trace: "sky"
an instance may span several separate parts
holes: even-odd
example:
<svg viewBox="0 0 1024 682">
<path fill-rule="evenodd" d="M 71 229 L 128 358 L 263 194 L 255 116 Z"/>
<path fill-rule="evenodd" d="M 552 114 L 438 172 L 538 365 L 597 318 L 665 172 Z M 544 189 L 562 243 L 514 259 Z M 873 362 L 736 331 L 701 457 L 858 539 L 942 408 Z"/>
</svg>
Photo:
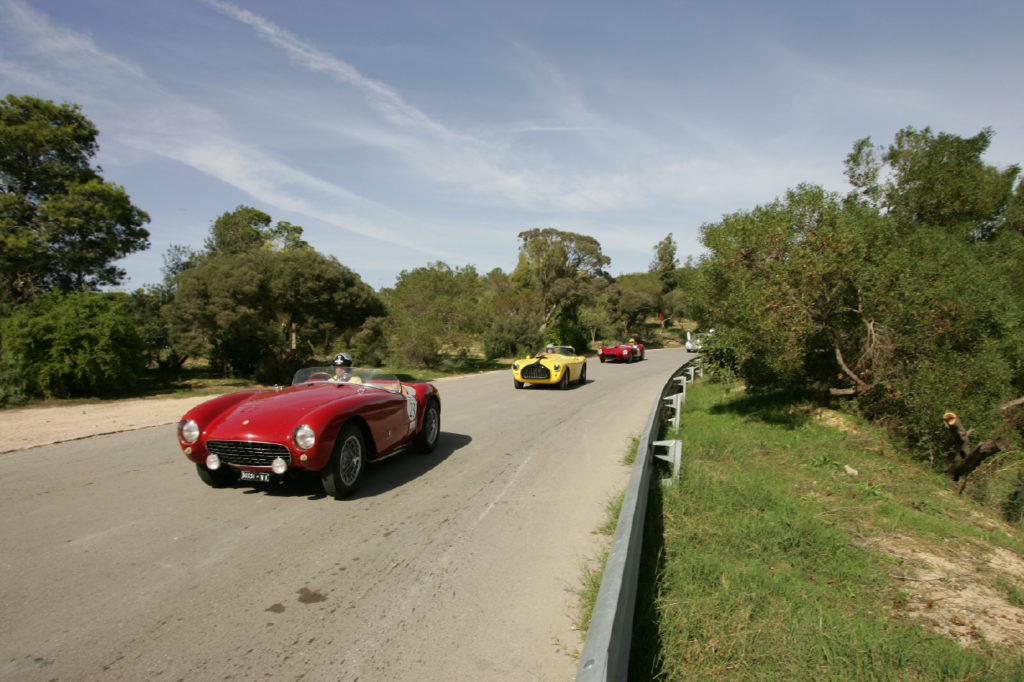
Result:
<svg viewBox="0 0 1024 682">
<path fill-rule="evenodd" d="M 988 126 L 995 135 L 984 160 L 998 167 L 1024 163 L 1024 4 L 1018 0 L 809 2 L 621 0 L 430 0 L 0 0 L 0 92 L 77 104 L 100 131 L 94 165 L 149 215 L 150 248 L 118 261 L 128 274 L 122 290 L 161 282 L 164 256 L 172 244 L 201 249 L 215 218 L 245 204 L 304 228 L 303 238 L 320 252 L 335 257 L 375 289 L 393 286 L 399 273 L 441 261 L 454 268 L 514 270 L 522 231 L 549 227 L 596 237 L 615 275 L 649 270 L 656 244 L 672 234 L 680 260 L 701 257 L 700 226 L 772 201 L 803 182 L 846 194 L 843 162 L 858 138 L 885 145 L 905 126 L 971 137 Z"/>
</svg>

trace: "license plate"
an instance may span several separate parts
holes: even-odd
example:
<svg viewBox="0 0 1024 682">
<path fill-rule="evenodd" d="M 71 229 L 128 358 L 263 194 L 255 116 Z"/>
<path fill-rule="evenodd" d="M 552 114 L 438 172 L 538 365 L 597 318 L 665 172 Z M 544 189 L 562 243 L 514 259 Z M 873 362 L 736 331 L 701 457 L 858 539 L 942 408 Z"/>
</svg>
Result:
<svg viewBox="0 0 1024 682">
<path fill-rule="evenodd" d="M 269 483 L 271 479 L 271 475 L 270 472 L 262 472 L 243 470 L 240 473 L 240 480 L 245 481 L 252 481 Z"/>
</svg>

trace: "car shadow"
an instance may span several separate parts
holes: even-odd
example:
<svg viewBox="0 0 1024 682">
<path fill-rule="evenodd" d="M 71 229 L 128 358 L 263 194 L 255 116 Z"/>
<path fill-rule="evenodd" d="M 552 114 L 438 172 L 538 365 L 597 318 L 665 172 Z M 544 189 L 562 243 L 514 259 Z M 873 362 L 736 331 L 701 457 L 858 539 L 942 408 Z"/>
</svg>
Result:
<svg viewBox="0 0 1024 682">
<path fill-rule="evenodd" d="M 356 490 L 346 500 L 372 497 L 399 487 L 423 475 L 440 464 L 457 451 L 467 446 L 473 440 L 470 435 L 441 431 L 436 448 L 431 453 L 421 454 L 411 449 L 377 462 L 368 462 Z M 261 494 L 277 497 L 293 497 L 304 496 L 311 500 L 329 498 L 324 491 L 317 472 L 308 472 L 300 476 L 266 484 L 243 485 L 237 482 L 233 487 L 248 495 Z"/>
</svg>

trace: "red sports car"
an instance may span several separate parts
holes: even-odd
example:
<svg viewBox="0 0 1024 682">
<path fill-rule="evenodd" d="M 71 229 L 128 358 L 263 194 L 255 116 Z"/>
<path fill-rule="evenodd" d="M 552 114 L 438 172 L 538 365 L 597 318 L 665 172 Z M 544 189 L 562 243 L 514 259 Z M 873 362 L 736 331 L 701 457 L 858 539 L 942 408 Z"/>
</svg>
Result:
<svg viewBox="0 0 1024 682">
<path fill-rule="evenodd" d="M 629 363 L 635 360 L 644 360 L 644 348 L 643 344 L 631 340 L 630 342 L 617 344 L 612 346 L 603 346 L 599 348 L 598 353 L 599 358 L 602 363 L 608 360 L 622 361 Z"/>
<path fill-rule="evenodd" d="M 339 500 L 355 490 L 368 461 L 378 461 L 411 448 L 424 454 L 435 449 L 440 433 L 440 398 L 437 390 L 430 382 L 402 383 L 395 376 L 374 370 L 352 369 L 343 376 L 329 367 L 313 367 L 297 371 L 291 386 L 225 395 L 200 404 L 185 414 L 177 427 L 178 440 L 186 456 L 196 464 L 199 477 L 211 487 L 224 487 L 239 482 L 269 482 L 304 472 L 319 472 L 325 492 Z"/>
</svg>

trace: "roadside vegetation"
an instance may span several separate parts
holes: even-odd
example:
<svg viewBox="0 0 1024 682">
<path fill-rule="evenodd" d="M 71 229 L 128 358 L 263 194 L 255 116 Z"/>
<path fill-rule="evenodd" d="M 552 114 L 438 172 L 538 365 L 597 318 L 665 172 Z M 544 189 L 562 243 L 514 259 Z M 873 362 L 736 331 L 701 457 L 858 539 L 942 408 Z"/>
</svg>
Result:
<svg viewBox="0 0 1024 682">
<path fill-rule="evenodd" d="M 651 489 L 632 649 L 630 679 L 1020 680 L 1024 670 L 1024 531 L 955 488 L 945 476 L 921 468 L 912 455 L 865 421 L 780 393 L 752 395 L 739 384 L 699 383 L 689 390 L 679 430 L 666 436 L 682 440 L 684 455 L 679 479 L 672 487 Z M 598 561 L 581 578 L 579 626 L 585 630 L 601 578 Z"/>
</svg>

